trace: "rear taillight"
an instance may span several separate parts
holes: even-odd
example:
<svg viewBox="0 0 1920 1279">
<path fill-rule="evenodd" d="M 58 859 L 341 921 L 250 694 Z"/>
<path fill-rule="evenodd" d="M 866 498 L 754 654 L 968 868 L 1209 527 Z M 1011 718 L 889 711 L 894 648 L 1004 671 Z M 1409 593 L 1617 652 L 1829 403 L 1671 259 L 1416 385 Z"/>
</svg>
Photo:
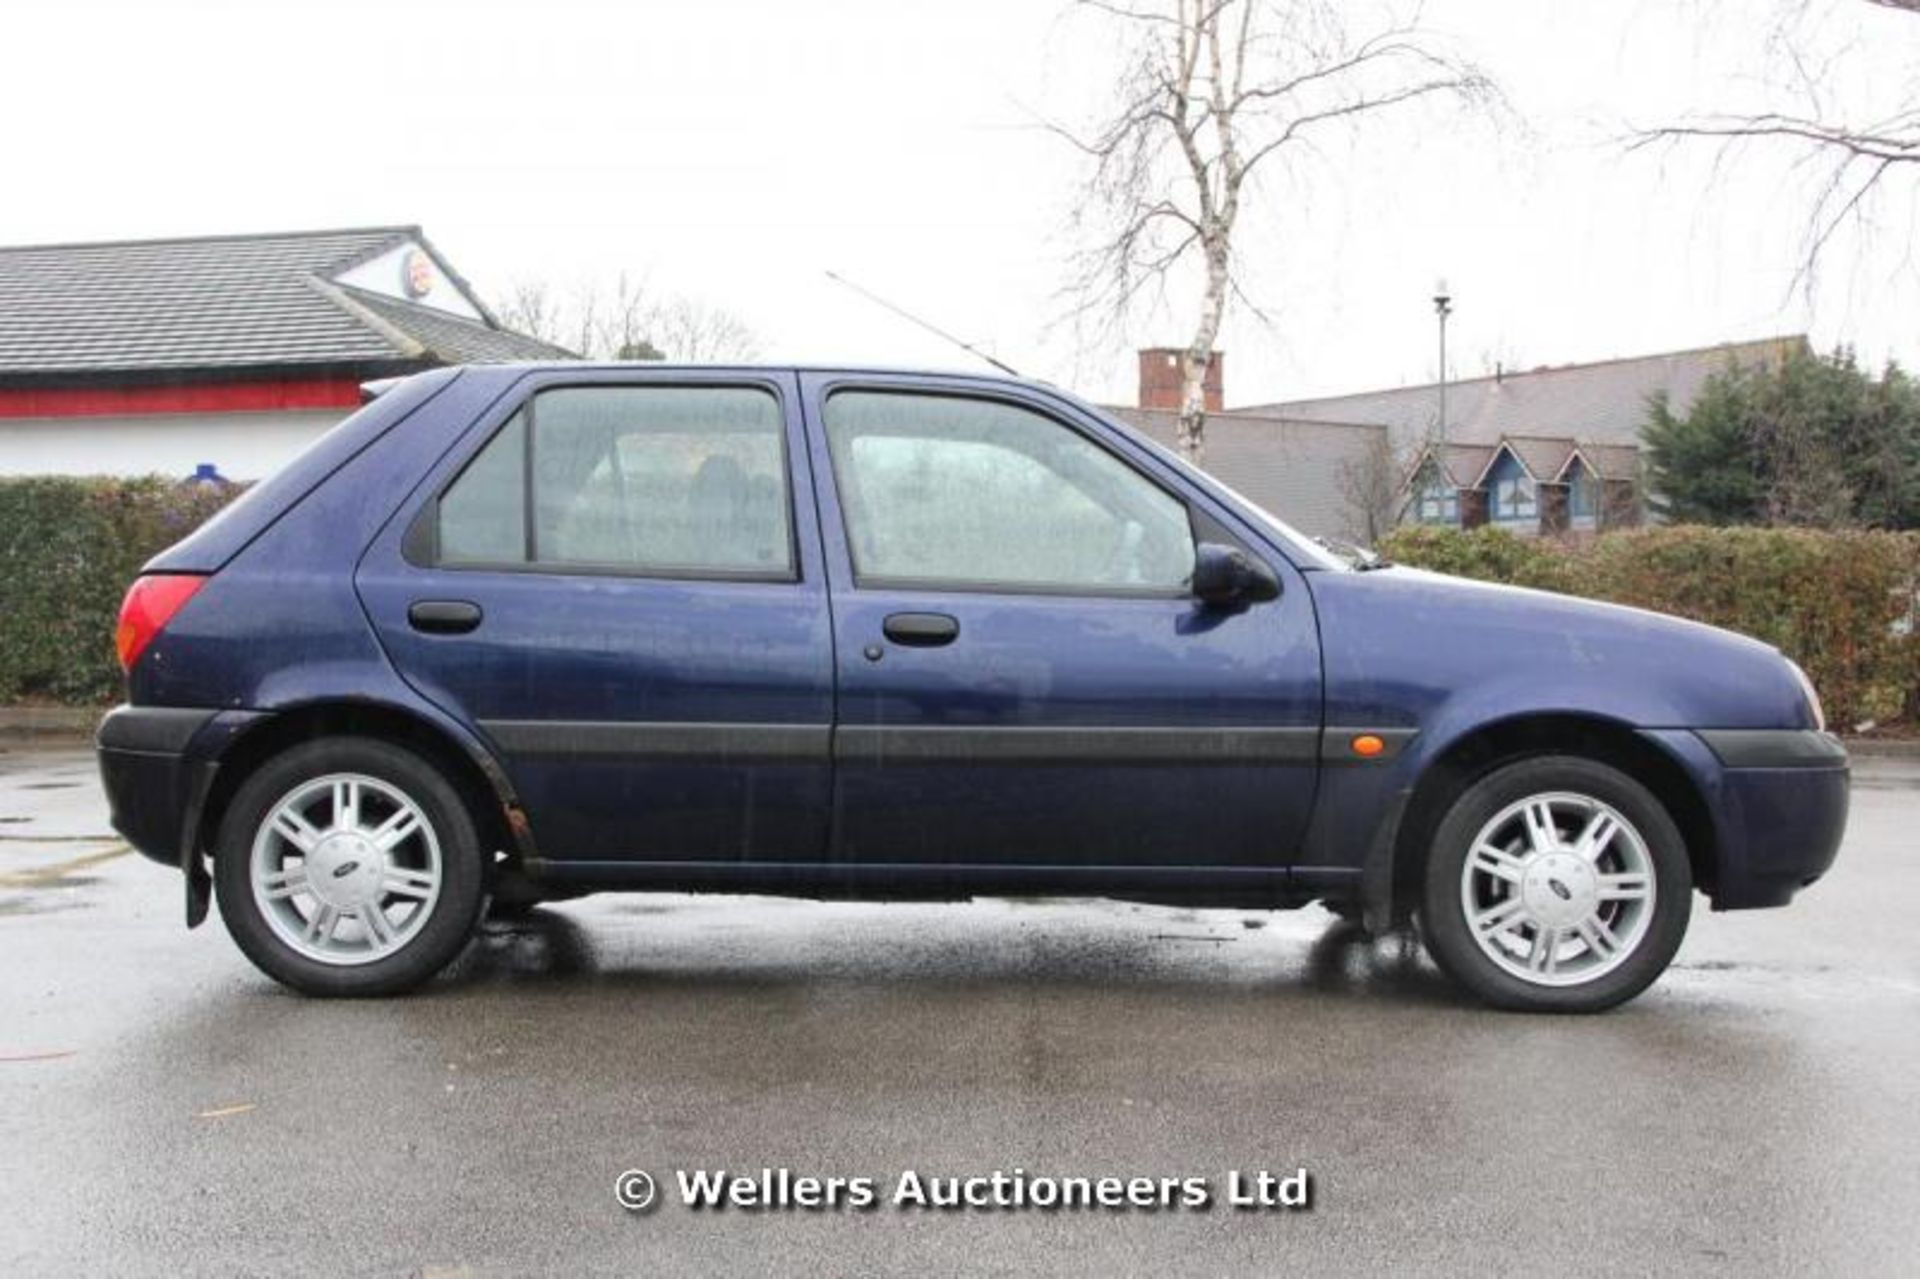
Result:
<svg viewBox="0 0 1920 1279">
<path fill-rule="evenodd" d="M 129 589 L 121 607 L 116 634 L 116 645 L 122 669 L 130 670 L 142 652 L 207 580 L 205 576 L 180 574 L 153 574 L 138 578 Z"/>
</svg>

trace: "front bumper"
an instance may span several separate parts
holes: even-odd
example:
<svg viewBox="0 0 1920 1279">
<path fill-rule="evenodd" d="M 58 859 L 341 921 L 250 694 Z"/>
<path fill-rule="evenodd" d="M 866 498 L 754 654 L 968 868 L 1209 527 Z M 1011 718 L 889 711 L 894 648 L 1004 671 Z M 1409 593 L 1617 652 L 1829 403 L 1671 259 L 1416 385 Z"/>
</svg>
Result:
<svg viewBox="0 0 1920 1279">
<path fill-rule="evenodd" d="M 1684 736 L 1696 743 L 1684 756 L 1712 810 L 1719 856 L 1711 895 L 1716 910 L 1778 907 L 1821 877 L 1833 864 L 1844 834 L 1849 806 L 1850 774 L 1845 748 L 1832 735 L 1808 730 L 1705 730 Z"/>
</svg>

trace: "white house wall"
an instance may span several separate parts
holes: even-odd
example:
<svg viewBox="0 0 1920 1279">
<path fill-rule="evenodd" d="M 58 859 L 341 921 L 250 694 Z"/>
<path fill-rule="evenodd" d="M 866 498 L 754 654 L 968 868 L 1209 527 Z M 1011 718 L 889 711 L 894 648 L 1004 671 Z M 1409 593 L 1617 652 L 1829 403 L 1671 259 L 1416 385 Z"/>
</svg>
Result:
<svg viewBox="0 0 1920 1279">
<path fill-rule="evenodd" d="M 14 476 L 44 474 L 118 475 L 160 474 L 187 477 L 202 463 L 213 463 L 222 475 L 234 480 L 256 480 L 273 473 L 348 414 L 345 409 L 294 412 L 140 415 L 0 420 L 0 475 Z"/>
</svg>

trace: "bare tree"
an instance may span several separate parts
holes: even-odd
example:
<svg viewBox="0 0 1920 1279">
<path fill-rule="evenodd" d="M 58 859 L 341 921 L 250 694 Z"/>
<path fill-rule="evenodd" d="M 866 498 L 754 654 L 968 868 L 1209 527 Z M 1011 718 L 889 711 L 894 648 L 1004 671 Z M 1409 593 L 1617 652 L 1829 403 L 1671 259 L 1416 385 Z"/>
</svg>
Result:
<svg viewBox="0 0 1920 1279">
<path fill-rule="evenodd" d="M 506 294 L 494 300 L 491 309 L 504 328 L 556 345 L 561 345 L 563 323 L 560 313 L 561 309 L 548 285 L 543 282 L 523 280 L 513 283 Z"/>
<path fill-rule="evenodd" d="M 1335 486 L 1346 507 L 1343 519 L 1345 536 L 1365 547 L 1371 548 L 1395 526 L 1404 478 L 1404 470 L 1385 430 L 1379 430 L 1364 452 L 1357 457 L 1343 460 L 1336 470 Z"/>
<path fill-rule="evenodd" d="M 1714 144 L 1728 160 L 1740 149 L 1756 145 L 1785 148 L 1819 172 L 1807 221 L 1805 249 L 1797 280 L 1809 284 L 1822 251 L 1840 228 L 1859 216 L 1874 193 L 1896 172 L 1920 173 L 1920 150 L 1920 95 L 1909 88 L 1895 108 L 1874 119 L 1860 121 L 1831 117 L 1820 89 L 1820 75 L 1808 69 L 1799 50 L 1795 22 L 1815 6 L 1804 1 L 1789 6 L 1770 43 L 1784 50 L 1792 78 L 1807 101 L 1808 112 L 1710 113 L 1632 131 L 1626 142 L 1631 151 L 1664 144 Z M 1859 0 L 1865 4 L 1920 17 L 1920 0 Z"/>
<path fill-rule="evenodd" d="M 626 272 L 621 272 L 610 289 L 602 290 L 590 284 L 583 292 L 578 314 L 581 331 L 579 350 L 593 358 L 625 360 L 647 360 L 663 358 L 648 338 L 657 306 L 649 297 L 645 285 L 632 280 Z"/>
<path fill-rule="evenodd" d="M 1254 307 L 1236 267 L 1235 240 L 1261 175 L 1281 168 L 1331 128 L 1359 125 L 1373 115 L 1425 98 L 1491 102 L 1494 89 L 1480 69 L 1450 54 L 1411 17 L 1382 7 L 1378 29 L 1358 34 L 1349 27 L 1351 5 L 1321 0 L 1146 0 L 1137 9 L 1115 0 L 1079 0 L 1120 26 L 1128 50 L 1115 86 L 1116 109 L 1088 135 L 1050 125 L 1083 153 L 1089 166 L 1076 230 L 1083 239 L 1070 282 L 1079 313 L 1121 323 L 1149 286 L 1163 291 L 1169 276 L 1195 262 L 1202 274 L 1197 315 L 1184 357 L 1177 447 L 1197 464 L 1204 453 L 1204 379 L 1232 298 Z"/>
<path fill-rule="evenodd" d="M 586 358 L 630 361 L 671 359 L 687 362 L 747 361 L 759 356 L 759 339 L 745 322 L 726 309 L 684 296 L 655 297 L 645 284 L 623 272 L 609 285 L 587 283 L 562 296 L 546 282 L 520 281 L 492 308 L 504 326 L 576 352 Z"/>
<path fill-rule="evenodd" d="M 681 297 L 669 301 L 654 312 L 649 337 L 669 359 L 691 362 L 746 362 L 759 358 L 760 342 L 748 325 L 734 314 L 696 299 Z"/>
<path fill-rule="evenodd" d="M 494 300 L 491 308 L 502 326 L 589 358 L 609 357 L 629 330 L 637 325 L 644 312 L 640 291 L 631 287 L 624 273 L 610 297 L 594 284 L 583 285 L 564 297 L 545 280 L 517 280 L 504 296 Z"/>
</svg>

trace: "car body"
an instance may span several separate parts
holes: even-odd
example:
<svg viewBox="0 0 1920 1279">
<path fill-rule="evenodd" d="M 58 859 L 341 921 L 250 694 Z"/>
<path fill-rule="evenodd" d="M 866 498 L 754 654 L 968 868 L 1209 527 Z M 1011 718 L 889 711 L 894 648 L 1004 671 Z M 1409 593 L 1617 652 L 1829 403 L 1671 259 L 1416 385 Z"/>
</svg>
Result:
<svg viewBox="0 0 1920 1279">
<path fill-rule="evenodd" d="M 1419 914 L 1432 948 L 1440 915 L 1525 917 L 1488 943 L 1435 956 L 1482 996 L 1513 1007 L 1599 1008 L 1637 993 L 1671 958 L 1693 886 L 1723 909 L 1782 905 L 1830 866 L 1846 821 L 1848 766 L 1803 675 L 1770 646 L 1720 630 L 1630 609 L 1342 560 L 1096 409 L 1047 386 L 1012 379 L 886 371 L 552 364 L 434 370 L 389 387 L 300 458 L 144 568 L 121 621 L 130 698 L 101 725 L 98 751 L 116 826 L 143 854 L 186 872 L 189 922 L 202 919 L 224 859 L 223 914 L 251 956 L 282 980 L 326 994 L 402 989 L 438 968 L 484 909 L 610 888 L 938 898 L 1047 892 L 1253 908 L 1323 902 L 1377 931 Z M 433 902 L 377 880 L 382 856 L 437 869 Z M 1452 853 L 1462 879 L 1435 885 L 1438 832 L 1477 813 L 1483 819 Z M 305 935 L 368 915 L 363 952 Z M 426 958 L 407 956 L 433 913 L 460 913 Z M 1495 825 L 1490 807 L 1529 767 L 1537 787 Z M 286 760 L 327 743 L 391 748 L 389 755 Z M 384 905 L 408 901 L 413 933 L 388 938 Z M 364 792 L 322 794 L 324 777 L 364 778 Z M 336 897 L 309 910 L 293 879 Z M 1624 825 L 1617 844 L 1575 851 Z"/>
</svg>

